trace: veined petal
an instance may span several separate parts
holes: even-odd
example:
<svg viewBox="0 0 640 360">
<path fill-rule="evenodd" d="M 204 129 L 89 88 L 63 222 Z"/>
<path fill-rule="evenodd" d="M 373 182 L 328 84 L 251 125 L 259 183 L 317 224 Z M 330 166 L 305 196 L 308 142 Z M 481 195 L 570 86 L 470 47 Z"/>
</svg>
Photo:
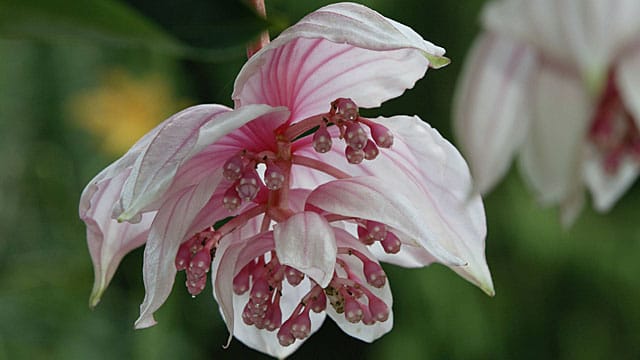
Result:
<svg viewBox="0 0 640 360">
<path fill-rule="evenodd" d="M 201 182 L 176 193 L 166 200 L 153 221 L 144 253 L 143 274 L 146 294 L 140 309 L 140 316 L 135 323 L 135 328 L 145 328 L 156 324 L 153 314 L 164 302 L 168 296 L 174 283 L 176 273 L 175 258 L 180 244 L 191 234 L 187 233 L 192 222 L 198 215 L 213 193 L 217 185 L 222 178 L 221 169 L 213 169 Z"/>
<path fill-rule="evenodd" d="M 263 116 L 273 116 L 278 117 L 284 121 L 288 116 L 288 111 L 283 108 L 274 108 L 264 105 L 253 105 L 234 110 L 218 105 L 199 105 L 187 109 L 171 117 L 153 139 L 147 148 L 137 159 L 132 172 L 123 189 L 121 201 L 123 211 L 118 217 L 120 221 L 130 219 L 158 199 L 171 184 L 180 166 L 204 149 L 226 135 L 247 123 Z M 190 183 L 195 183 L 201 179 L 196 178 Z M 181 189 L 172 189 L 178 191 Z"/>
<path fill-rule="evenodd" d="M 226 324 L 230 335 L 229 342 L 234 333 L 236 313 L 241 314 L 242 308 L 234 309 L 234 299 L 233 280 L 241 268 L 251 260 L 274 248 L 272 232 L 258 234 L 259 230 L 259 221 L 262 219 L 251 219 L 247 225 L 235 230 L 220 241 L 219 246 L 213 259 L 212 264 L 211 280 L 213 287 L 213 295 L 218 303 L 221 313 Z"/>
<path fill-rule="evenodd" d="M 420 201 L 412 191 L 415 186 L 403 186 L 400 182 L 384 181 L 374 176 L 366 176 L 333 181 L 320 186 L 309 195 L 307 203 L 323 210 L 339 215 L 377 221 L 399 230 L 406 234 L 422 245 L 440 261 L 445 264 L 459 266 L 467 263 L 444 248 L 440 242 L 441 225 L 433 228 L 424 225 L 425 218 L 436 218 L 434 209 L 421 205 Z"/>
<path fill-rule="evenodd" d="M 542 204 L 558 204 L 568 196 L 575 184 L 581 181 L 582 173 L 581 165 L 583 154 L 583 143 L 592 108 L 587 94 L 584 90 L 578 77 L 551 66 L 541 66 L 532 81 L 533 91 L 531 100 L 533 108 L 529 135 L 521 153 L 521 163 L 523 172 L 529 183 L 536 191 Z"/>
<path fill-rule="evenodd" d="M 493 285 L 485 257 L 486 220 L 482 200 L 478 194 L 473 193 L 472 179 L 465 161 L 455 147 L 445 139 L 434 129 L 417 117 L 396 116 L 391 118 L 379 118 L 372 120 L 385 125 L 394 135 L 394 145 L 389 149 L 385 149 L 378 158 L 371 162 L 367 170 L 376 177 L 400 181 L 404 184 L 415 184 L 416 188 L 414 197 L 421 207 L 430 207 L 429 212 L 422 212 L 422 223 L 438 232 L 436 239 L 449 251 L 466 262 L 466 266 L 449 266 L 456 272 L 489 294 L 494 294 Z M 412 261 L 425 261 L 425 265 L 431 262 L 434 258 L 420 252 L 418 248 L 407 247 L 406 251 L 413 250 Z M 430 253 L 436 258 L 436 254 Z"/>
<path fill-rule="evenodd" d="M 125 170 L 111 178 L 107 178 L 91 185 L 95 187 L 95 191 L 91 191 L 90 197 L 86 199 L 86 208 L 81 209 L 80 217 L 85 223 L 87 227 L 87 241 L 93 264 L 95 280 L 89 302 L 91 307 L 96 306 L 114 274 L 121 260 L 126 254 L 146 241 L 151 222 L 156 212 L 145 213 L 140 222 L 135 224 L 119 223 L 111 218 L 113 205 L 118 199 L 125 180 L 129 174 L 129 170 Z"/>
<path fill-rule="evenodd" d="M 504 175 L 508 169 L 514 154 L 523 141 L 528 128 L 528 85 L 530 75 L 535 65 L 535 54 L 530 47 L 515 42 L 507 37 L 492 33 L 485 33 L 477 39 L 467 59 L 456 89 L 454 100 L 454 125 L 457 137 L 460 141 L 463 152 L 469 161 L 477 188 L 482 193 L 488 192 Z"/>
<path fill-rule="evenodd" d="M 285 221 L 278 224 L 274 229 L 275 248 L 281 264 L 288 265 L 306 274 L 321 286 L 326 287 L 329 283 L 333 275 L 337 250 L 333 229 L 323 217 L 314 212 L 302 212 L 294 215 Z"/>
<path fill-rule="evenodd" d="M 300 119 L 328 111 L 330 102 L 340 97 L 352 98 L 361 108 L 377 107 L 384 101 L 400 95 L 424 75 L 431 62 L 441 66 L 449 61 L 442 57 L 444 50 L 424 40 L 410 28 L 388 19 L 374 11 L 358 4 L 342 3 L 324 7 L 312 13 L 284 32 L 251 58 L 242 69 L 236 81 L 233 96 L 237 106 L 255 103 L 261 103 L 273 106 L 287 106 L 292 111 L 292 118 Z"/>
<path fill-rule="evenodd" d="M 344 332 L 363 341 L 372 342 L 385 334 L 391 330 L 393 326 L 393 313 L 391 310 L 393 302 L 392 295 L 388 280 L 382 288 L 376 288 L 367 284 L 365 275 L 364 275 L 362 262 L 349 255 L 343 254 L 339 254 L 339 258 L 347 263 L 351 270 L 360 277 L 361 283 L 365 286 L 388 306 L 390 310 L 388 320 L 381 322 L 377 322 L 372 325 L 365 325 L 360 322 L 355 324 L 347 321 L 344 314 L 338 314 L 332 306 L 328 306 L 326 310 L 328 314 Z M 334 228 L 336 239 L 338 246 L 351 248 L 365 255 L 372 261 L 379 264 L 375 257 L 372 255 L 364 244 L 347 232 L 341 229 Z"/>
</svg>

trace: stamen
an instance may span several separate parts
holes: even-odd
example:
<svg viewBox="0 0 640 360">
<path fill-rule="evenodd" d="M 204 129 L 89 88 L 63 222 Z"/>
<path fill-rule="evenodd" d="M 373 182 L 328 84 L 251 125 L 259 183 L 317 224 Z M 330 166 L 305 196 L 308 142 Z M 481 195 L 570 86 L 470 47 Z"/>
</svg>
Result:
<svg viewBox="0 0 640 360">
<path fill-rule="evenodd" d="M 250 263 L 241 269 L 241 271 L 233 278 L 233 289 L 235 294 L 240 295 L 244 294 L 249 290 L 250 284 L 250 268 L 252 264 Z"/>
<path fill-rule="evenodd" d="M 384 271 L 380 265 L 373 261 L 367 259 L 367 261 L 363 260 L 363 271 L 365 275 L 367 282 L 368 283 L 376 288 L 380 288 L 384 286 L 386 282 L 386 275 Z"/>
<path fill-rule="evenodd" d="M 361 307 L 359 302 L 352 296 L 347 293 L 343 288 L 342 294 L 345 300 L 344 311 L 345 316 L 346 320 L 352 323 L 357 323 L 361 321 L 363 317 L 364 313 Z"/>
<path fill-rule="evenodd" d="M 332 145 L 332 141 L 331 136 L 327 129 L 325 124 L 322 124 L 319 128 L 314 134 L 312 144 L 315 151 L 319 153 L 325 153 L 331 150 Z"/>
<path fill-rule="evenodd" d="M 382 322 L 386 321 L 388 319 L 390 311 L 388 305 L 383 301 L 377 297 L 372 294 L 368 294 L 369 308 L 370 311 L 375 320 Z"/>
<path fill-rule="evenodd" d="M 370 236 L 369 231 L 365 228 L 361 226 L 358 226 L 357 229 L 358 237 L 361 242 L 366 245 L 371 245 L 375 242 L 374 238 Z"/>
<path fill-rule="evenodd" d="M 285 174 L 279 166 L 272 162 L 270 162 L 267 166 L 264 176 L 265 184 L 269 190 L 278 190 L 282 188 L 284 184 L 285 180 Z"/>
<path fill-rule="evenodd" d="M 394 254 L 399 252 L 401 247 L 401 243 L 399 239 L 396 235 L 389 231 L 387 231 L 387 235 L 383 241 L 381 242 L 382 248 L 383 246 L 384 251 L 390 254 Z"/>
<path fill-rule="evenodd" d="M 387 234 L 387 230 L 386 226 L 382 223 L 370 220 L 367 220 L 366 224 L 366 228 L 368 232 L 370 237 L 375 241 L 382 241 L 386 238 Z"/>
<path fill-rule="evenodd" d="M 367 143 L 368 139 L 367 134 L 359 123 L 354 121 L 350 122 L 346 125 L 345 136 L 345 141 L 348 145 L 354 149 L 359 150 L 363 149 Z"/>
<path fill-rule="evenodd" d="M 347 98 L 339 98 L 331 103 L 330 117 L 333 122 L 338 124 L 345 121 L 355 121 L 359 116 L 358 112 L 358 108 L 356 104 L 351 99 Z"/>
<path fill-rule="evenodd" d="M 366 125 L 370 128 L 371 135 L 376 145 L 382 148 L 390 148 L 393 144 L 394 139 L 393 134 L 389 129 L 382 125 L 370 120 L 363 118 L 361 118 L 358 120 Z"/>
<path fill-rule="evenodd" d="M 348 162 L 352 164 L 359 164 L 364 160 L 365 156 L 364 152 L 363 150 L 355 149 L 350 146 L 346 146 L 345 151 L 345 155 L 347 159 Z"/>
<path fill-rule="evenodd" d="M 258 193 L 260 186 L 262 182 L 255 168 L 252 168 L 245 171 L 239 181 L 236 187 L 236 190 L 240 198 L 245 201 L 250 201 L 254 199 Z"/>
<path fill-rule="evenodd" d="M 190 274 L 196 278 L 204 277 L 209 270 L 210 266 L 212 260 L 210 250 L 203 248 L 192 257 L 187 270 L 187 274 Z"/>
<path fill-rule="evenodd" d="M 223 166 L 223 176 L 230 181 L 234 181 L 240 179 L 242 175 L 244 169 L 244 165 L 242 157 L 242 152 L 233 156 L 227 160 Z"/>
<path fill-rule="evenodd" d="M 375 143 L 371 140 L 367 140 L 367 142 L 364 148 L 363 148 L 365 160 L 372 160 L 376 158 L 379 154 L 379 150 Z"/>
<path fill-rule="evenodd" d="M 284 274 L 287 280 L 292 286 L 296 286 L 299 285 L 304 278 L 305 277 L 304 273 L 301 272 L 294 268 L 287 266 L 285 266 L 285 270 Z"/>
<path fill-rule="evenodd" d="M 236 210 L 241 204 L 242 200 L 238 194 L 237 188 L 239 185 L 239 181 L 233 185 L 224 193 L 223 198 L 223 205 L 227 210 L 231 212 Z"/>
</svg>

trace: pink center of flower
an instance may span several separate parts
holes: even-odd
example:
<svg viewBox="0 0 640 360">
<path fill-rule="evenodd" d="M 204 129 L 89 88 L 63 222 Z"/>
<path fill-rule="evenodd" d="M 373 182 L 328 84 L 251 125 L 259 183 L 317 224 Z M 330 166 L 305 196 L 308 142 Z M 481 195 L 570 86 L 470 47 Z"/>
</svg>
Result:
<svg viewBox="0 0 640 360">
<path fill-rule="evenodd" d="M 344 141 L 346 162 L 352 164 L 359 164 L 365 160 L 374 160 L 382 150 L 393 146 L 393 135 L 387 128 L 368 119 L 360 117 L 356 104 L 350 99 L 341 98 L 332 102 L 329 111 L 291 124 L 285 124 L 273 132 L 278 148 L 259 151 L 241 150 L 225 161 L 222 169 L 225 180 L 221 185 L 223 193 L 221 205 L 236 215 L 229 221 L 214 231 L 212 227 L 195 235 L 181 245 L 175 260 L 176 268 L 186 272 L 188 292 L 194 296 L 203 291 L 213 255 L 220 239 L 259 215 L 263 216 L 261 232 L 269 231 L 273 222 L 285 222 L 294 212 L 289 208 L 290 174 L 292 166 L 304 166 L 340 179 L 351 176 L 330 163 L 296 154 L 292 149 L 293 143 L 310 135 L 312 148 L 320 154 L 330 152 L 335 141 Z M 370 289 L 383 288 L 387 282 L 385 272 L 378 263 L 353 248 L 339 248 L 333 279 L 324 289 L 296 268 L 280 264 L 275 249 L 255 258 L 243 266 L 233 279 L 233 290 L 238 295 L 248 294 L 248 299 L 242 312 L 242 320 L 246 325 L 269 331 L 278 330 L 276 337 L 281 345 L 286 346 L 309 336 L 311 331 L 310 311 L 318 313 L 326 310 L 328 303 L 349 322 L 369 325 L 388 320 L 390 307 Z M 358 223 L 358 238 L 365 246 L 381 246 L 386 253 L 394 254 L 400 250 L 401 242 L 391 229 L 384 224 L 366 219 L 347 219 L 331 214 L 324 214 L 328 222 L 348 220 Z M 288 287 L 282 288 L 285 281 L 292 287 L 306 286 L 310 288 L 291 313 L 283 314 L 281 299 Z"/>
<path fill-rule="evenodd" d="M 608 77 L 606 86 L 599 100 L 589 131 L 589 138 L 602 155 L 602 165 L 606 172 L 610 174 L 615 174 L 618 170 L 621 163 L 628 157 L 636 161 L 640 162 L 640 133 L 636 121 L 630 113 L 624 103 L 615 80 L 615 75 L 612 70 Z"/>
</svg>

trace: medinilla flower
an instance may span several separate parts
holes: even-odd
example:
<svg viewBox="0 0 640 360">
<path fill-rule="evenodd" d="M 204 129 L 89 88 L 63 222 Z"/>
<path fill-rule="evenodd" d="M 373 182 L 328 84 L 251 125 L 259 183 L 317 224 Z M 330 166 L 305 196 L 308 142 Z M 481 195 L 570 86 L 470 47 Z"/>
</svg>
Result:
<svg viewBox="0 0 640 360">
<path fill-rule="evenodd" d="M 485 30 L 475 42 L 458 86 L 454 109 L 456 131 L 480 192 L 487 192 L 504 176 L 513 157 L 519 155 L 521 170 L 543 204 L 559 205 L 565 223 L 572 222 L 583 206 L 585 187 L 590 191 L 595 208 L 600 211 L 608 211 L 637 177 L 640 161 L 640 42 L 640 2 L 633 0 L 507 0 L 490 2 L 481 15 Z"/>
<path fill-rule="evenodd" d="M 494 289 L 484 255 L 485 219 L 480 196 L 469 197 L 471 182 L 468 167 L 455 148 L 418 117 L 367 118 L 360 116 L 359 107 L 372 108 L 412 87 L 428 68 L 447 64 L 443 49 L 426 41 L 409 28 L 358 4 L 344 3 L 327 6 L 308 15 L 250 58 L 237 77 L 233 95 L 235 110 L 219 105 L 200 105 L 186 109 L 164 121 L 91 181 L 81 197 L 80 215 L 87 225 L 87 236 L 96 276 L 90 305 L 96 305 L 123 255 L 145 242 L 143 275 L 146 292 L 135 327 L 142 328 L 155 325 L 154 313 L 170 294 L 177 272 L 185 271 L 187 291 L 194 296 L 203 291 L 209 278 L 213 284 L 213 292 L 230 333 L 249 346 L 280 358 L 289 355 L 319 327 L 328 314 L 347 334 L 371 342 L 392 328 L 392 295 L 380 260 L 412 268 L 440 262 L 492 295 Z"/>
</svg>

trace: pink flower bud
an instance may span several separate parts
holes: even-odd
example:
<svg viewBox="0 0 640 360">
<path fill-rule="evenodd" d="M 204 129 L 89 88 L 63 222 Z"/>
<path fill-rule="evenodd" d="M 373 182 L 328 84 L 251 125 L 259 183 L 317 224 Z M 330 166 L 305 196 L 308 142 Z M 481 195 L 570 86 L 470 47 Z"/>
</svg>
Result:
<svg viewBox="0 0 640 360">
<path fill-rule="evenodd" d="M 331 150 L 332 145 L 332 141 L 331 136 L 327 129 L 325 125 L 321 125 L 319 129 L 315 132 L 313 136 L 313 140 L 312 144 L 315 151 L 319 153 L 325 153 Z"/>
<path fill-rule="evenodd" d="M 348 145 L 345 149 L 345 155 L 347 159 L 348 162 L 352 164 L 360 164 L 364 159 L 364 151 L 362 150 L 355 149 L 349 146 Z"/>
</svg>

